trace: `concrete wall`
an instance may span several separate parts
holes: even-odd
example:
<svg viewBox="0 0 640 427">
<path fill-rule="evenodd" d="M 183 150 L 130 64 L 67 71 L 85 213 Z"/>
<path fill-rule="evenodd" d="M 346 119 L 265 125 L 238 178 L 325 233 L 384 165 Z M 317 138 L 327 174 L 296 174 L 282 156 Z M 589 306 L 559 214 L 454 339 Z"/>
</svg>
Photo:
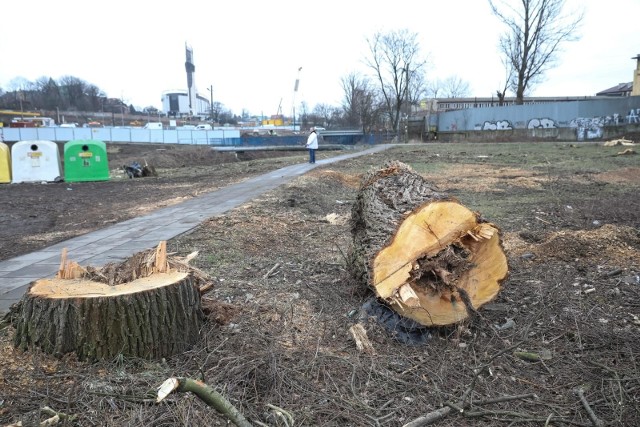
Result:
<svg viewBox="0 0 640 427">
<path fill-rule="evenodd" d="M 564 102 L 469 109 L 438 113 L 438 135 L 440 140 L 460 139 L 492 141 L 525 140 L 565 140 L 572 141 L 599 140 L 617 136 L 626 132 L 640 132 L 640 95 L 629 97 L 593 99 L 581 101 Z"/>
</svg>

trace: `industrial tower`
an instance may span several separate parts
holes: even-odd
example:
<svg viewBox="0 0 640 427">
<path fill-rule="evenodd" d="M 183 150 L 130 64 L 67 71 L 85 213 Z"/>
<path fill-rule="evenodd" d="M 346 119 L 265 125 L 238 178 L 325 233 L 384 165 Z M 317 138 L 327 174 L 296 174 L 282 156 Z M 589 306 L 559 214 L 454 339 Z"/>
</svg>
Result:
<svg viewBox="0 0 640 427">
<path fill-rule="evenodd" d="M 189 114 L 192 115 L 194 114 L 194 110 L 196 103 L 196 97 L 197 93 L 196 91 L 194 75 L 195 71 L 195 67 L 193 59 L 193 49 L 185 43 L 186 57 L 185 67 L 187 76 L 188 99 L 189 109 Z"/>
</svg>

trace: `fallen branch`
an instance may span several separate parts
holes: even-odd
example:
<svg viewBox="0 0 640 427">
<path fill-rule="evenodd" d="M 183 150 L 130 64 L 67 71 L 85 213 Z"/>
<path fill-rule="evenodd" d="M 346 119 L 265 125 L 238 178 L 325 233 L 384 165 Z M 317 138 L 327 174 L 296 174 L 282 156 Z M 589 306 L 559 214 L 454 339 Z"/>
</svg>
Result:
<svg viewBox="0 0 640 427">
<path fill-rule="evenodd" d="M 628 148 L 624 150 L 617 153 L 617 156 L 625 155 L 629 155 L 636 154 L 636 152 L 634 149 Z"/>
<path fill-rule="evenodd" d="M 371 342 L 368 338 L 367 333 L 365 329 L 361 323 L 356 323 L 358 324 L 353 325 L 349 330 L 356 344 L 356 347 L 359 351 L 374 355 L 376 353 L 374 348 Z"/>
<path fill-rule="evenodd" d="M 446 406 L 431 412 L 412 421 L 408 423 L 403 425 L 403 427 L 419 427 L 429 425 L 445 417 L 451 412 L 452 408 L 448 406 Z"/>
<path fill-rule="evenodd" d="M 604 143 L 605 148 L 606 147 L 622 145 L 625 146 L 631 146 L 635 145 L 634 141 L 630 140 L 627 139 L 623 137 L 623 138 L 611 140 Z"/>
<path fill-rule="evenodd" d="M 576 389 L 576 393 L 577 393 L 581 403 L 588 415 L 592 423 L 596 427 L 604 427 L 605 423 L 599 419 L 590 406 L 584 394 L 584 389 L 580 388 Z"/>
<path fill-rule="evenodd" d="M 238 427 L 251 427 L 251 425 L 241 413 L 226 399 L 219 393 L 209 386 L 199 381 L 187 378 L 172 377 L 168 379 L 159 387 L 156 402 L 160 402 L 174 391 L 181 392 L 192 392 L 199 398 L 208 405 L 212 407 L 227 418 Z"/>
<path fill-rule="evenodd" d="M 263 277 L 263 279 L 267 279 L 268 278 L 279 268 L 281 264 L 278 261 Z"/>
</svg>

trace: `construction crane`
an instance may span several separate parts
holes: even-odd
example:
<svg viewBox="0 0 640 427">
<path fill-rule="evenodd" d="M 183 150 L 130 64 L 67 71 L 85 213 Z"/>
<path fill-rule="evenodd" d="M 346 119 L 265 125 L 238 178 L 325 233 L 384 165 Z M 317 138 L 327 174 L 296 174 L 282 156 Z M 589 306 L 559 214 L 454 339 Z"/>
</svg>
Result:
<svg viewBox="0 0 640 427">
<path fill-rule="evenodd" d="M 284 119 L 282 113 L 282 97 L 280 100 L 276 115 L 271 115 L 269 119 L 266 119 L 262 120 L 262 125 L 283 126 L 284 122 Z"/>
</svg>

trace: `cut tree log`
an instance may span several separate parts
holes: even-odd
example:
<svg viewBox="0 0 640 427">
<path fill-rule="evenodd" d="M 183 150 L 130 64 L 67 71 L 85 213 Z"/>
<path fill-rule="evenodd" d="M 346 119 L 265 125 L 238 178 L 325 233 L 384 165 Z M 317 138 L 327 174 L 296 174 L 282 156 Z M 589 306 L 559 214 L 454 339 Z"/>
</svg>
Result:
<svg viewBox="0 0 640 427">
<path fill-rule="evenodd" d="M 382 168 L 371 172 L 364 178 L 352 209 L 351 228 L 353 243 L 348 259 L 349 270 L 356 281 L 370 287 L 379 298 L 400 314 L 426 326 L 438 326 L 454 324 L 463 320 L 497 295 L 508 272 L 507 260 L 502 245 L 498 227 L 481 219 L 480 215 L 464 206 L 458 201 L 434 190 L 423 177 L 406 164 L 394 160 Z"/>
<path fill-rule="evenodd" d="M 66 250 L 56 279 L 39 279 L 32 283 L 21 301 L 14 323 L 16 330 L 14 341 L 16 347 L 25 350 L 31 347 L 38 347 L 44 352 L 58 356 L 71 352 L 76 353 L 79 359 L 91 361 L 112 358 L 120 354 L 125 356 L 158 359 L 186 351 L 198 340 L 204 316 L 201 306 L 201 296 L 197 276 L 187 268 L 174 268 L 175 265 L 187 265 L 182 261 L 173 262 L 166 257 L 166 242 L 161 242 L 157 249 L 141 252 L 121 264 L 109 264 L 99 270 L 89 267 L 84 269 L 71 262 L 66 262 Z"/>
</svg>

